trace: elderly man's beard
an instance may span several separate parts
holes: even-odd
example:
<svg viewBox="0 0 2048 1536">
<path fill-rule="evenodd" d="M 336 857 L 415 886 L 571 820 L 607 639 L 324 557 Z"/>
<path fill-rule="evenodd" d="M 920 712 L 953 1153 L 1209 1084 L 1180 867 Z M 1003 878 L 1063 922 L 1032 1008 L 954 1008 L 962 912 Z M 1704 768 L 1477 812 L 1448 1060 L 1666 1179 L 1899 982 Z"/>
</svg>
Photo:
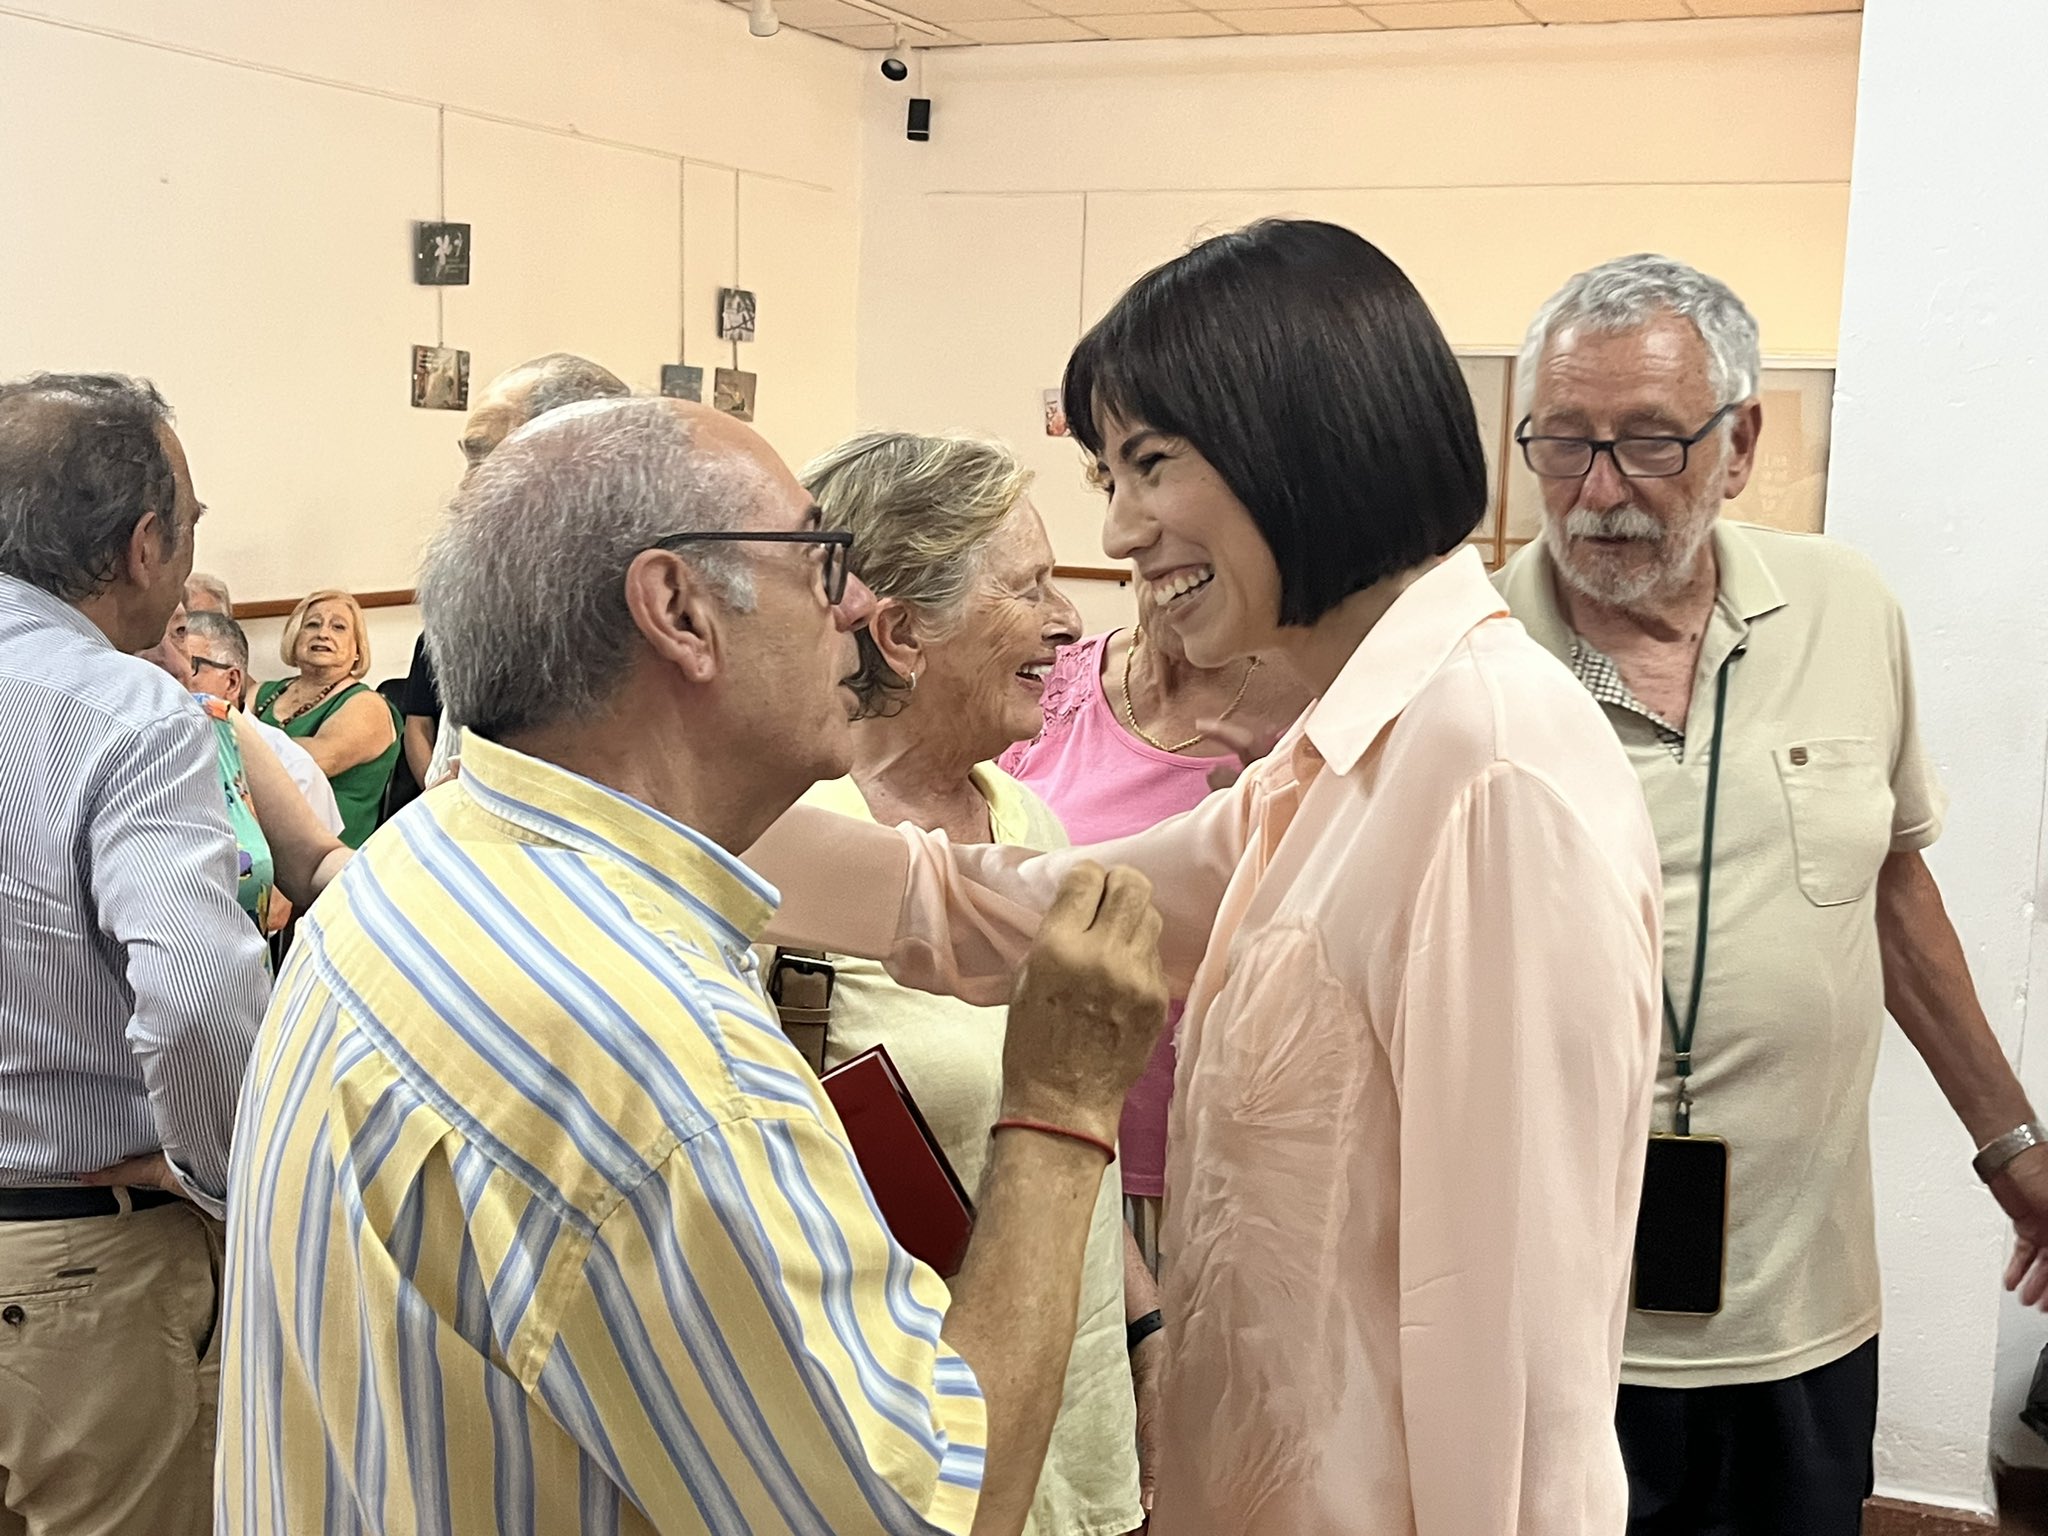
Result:
<svg viewBox="0 0 2048 1536">
<path fill-rule="evenodd" d="M 1718 507 L 1691 508 L 1683 521 L 1669 526 L 1638 507 L 1626 506 L 1605 511 L 1579 507 L 1565 517 L 1560 538 L 1555 524 L 1546 530 L 1561 578 L 1577 593 L 1607 606 L 1629 610 L 1683 589 L 1713 528 Z M 1622 540 L 1629 546 L 1625 552 L 1589 540 Z"/>
</svg>

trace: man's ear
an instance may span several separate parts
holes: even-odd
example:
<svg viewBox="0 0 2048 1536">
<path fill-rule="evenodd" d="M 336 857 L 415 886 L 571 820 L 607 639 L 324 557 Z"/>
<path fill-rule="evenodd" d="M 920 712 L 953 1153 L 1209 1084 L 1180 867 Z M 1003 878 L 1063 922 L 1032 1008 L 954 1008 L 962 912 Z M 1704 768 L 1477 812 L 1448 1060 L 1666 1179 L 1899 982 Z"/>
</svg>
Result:
<svg viewBox="0 0 2048 1536">
<path fill-rule="evenodd" d="M 1725 500 L 1733 500 L 1743 492 L 1750 480 L 1756 463 L 1757 448 L 1763 426 L 1761 401 L 1752 399 L 1738 407 L 1733 414 L 1722 494 Z"/>
<path fill-rule="evenodd" d="M 641 636 L 660 660 L 676 668 L 687 681 L 700 684 L 712 681 L 721 670 L 730 610 L 690 564 L 667 550 L 647 550 L 635 557 L 625 576 L 626 605 Z"/>
<path fill-rule="evenodd" d="M 877 598 L 867 627 L 871 639 L 885 661 L 897 675 L 907 680 L 919 676 L 927 662 L 912 612 L 901 600 L 893 598 Z"/>
<path fill-rule="evenodd" d="M 132 585 L 145 588 L 151 585 L 155 574 L 169 559 L 164 546 L 165 519 L 159 512 L 152 510 L 144 513 L 132 530 L 126 553 L 126 577 Z"/>
</svg>

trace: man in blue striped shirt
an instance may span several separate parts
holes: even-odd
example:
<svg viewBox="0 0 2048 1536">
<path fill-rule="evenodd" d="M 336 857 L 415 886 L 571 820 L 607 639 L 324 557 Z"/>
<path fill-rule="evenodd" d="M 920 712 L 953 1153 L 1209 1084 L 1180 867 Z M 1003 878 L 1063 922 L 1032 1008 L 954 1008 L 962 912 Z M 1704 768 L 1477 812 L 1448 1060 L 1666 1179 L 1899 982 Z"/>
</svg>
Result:
<svg viewBox="0 0 2048 1536">
<path fill-rule="evenodd" d="M 848 769 L 856 629 L 874 603 L 789 469 L 744 425 L 697 405 L 647 398 L 571 405 L 521 428 L 466 482 L 428 559 L 420 591 L 437 676 L 464 733 L 464 770 L 380 829 L 303 924 L 250 1065 L 232 1179 L 217 1527 L 221 1533 L 718 1533 L 722 1536 L 1017 1536 L 1036 1488 L 1077 1324 L 1083 1246 L 1122 1102 L 1165 1018 L 1155 912 L 1137 875 L 1082 870 L 1049 916 L 1010 1013 L 1003 1107 L 965 1266 L 950 1288 L 893 1240 L 833 1108 L 768 1009 L 750 951 L 777 898 L 737 857 L 813 782 Z"/>
<path fill-rule="evenodd" d="M 236 1093 L 266 992 L 261 938 L 235 901 L 236 848 L 226 820 L 212 726 L 167 675 L 131 654 L 160 640 L 190 570 L 199 504 L 164 402 L 149 385 L 107 376 L 44 376 L 0 386 L 0 954 L 0 1461 L 0 1486 L 10 1513 L 35 1533 L 197 1533 L 205 1528 L 216 1393 L 217 1228 L 199 1212 L 222 1213 Z"/>
</svg>

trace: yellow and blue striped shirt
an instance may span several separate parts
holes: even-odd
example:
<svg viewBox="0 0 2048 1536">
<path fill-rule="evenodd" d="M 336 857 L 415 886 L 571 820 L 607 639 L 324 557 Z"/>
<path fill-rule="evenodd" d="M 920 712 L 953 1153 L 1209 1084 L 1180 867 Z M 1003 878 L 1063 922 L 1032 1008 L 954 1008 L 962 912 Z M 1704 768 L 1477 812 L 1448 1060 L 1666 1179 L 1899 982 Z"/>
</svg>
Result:
<svg viewBox="0 0 2048 1536">
<path fill-rule="evenodd" d="M 593 782 L 471 736 L 460 781 L 421 799 L 373 839 L 300 928 L 245 1081 L 233 1158 L 216 1526 L 221 1533 L 965 1532 L 973 1519 L 987 1444 L 983 1401 L 967 1365 L 939 1339 L 947 1290 L 888 1235 L 836 1116 L 766 1008 L 748 949 L 777 899 L 743 864 L 689 829 Z"/>
</svg>

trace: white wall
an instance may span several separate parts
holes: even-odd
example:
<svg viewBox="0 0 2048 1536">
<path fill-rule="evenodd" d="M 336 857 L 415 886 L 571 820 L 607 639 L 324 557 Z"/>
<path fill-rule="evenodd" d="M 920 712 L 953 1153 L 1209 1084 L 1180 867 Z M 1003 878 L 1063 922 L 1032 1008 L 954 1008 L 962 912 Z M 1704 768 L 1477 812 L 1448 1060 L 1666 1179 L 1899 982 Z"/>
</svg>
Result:
<svg viewBox="0 0 2048 1536">
<path fill-rule="evenodd" d="M 2048 553 L 2035 443 L 2048 390 L 2048 294 L 2039 275 L 2048 209 L 2030 175 L 2048 159 L 2039 103 L 2048 86 L 2048 11 L 2035 0 L 1868 0 L 1843 315 L 1829 528 L 1872 552 L 1895 585 L 1913 622 L 1925 733 L 1954 799 L 1946 836 L 1931 855 L 1993 1023 L 2013 1053 L 2045 1017 L 2029 1004 L 2048 957 L 2039 947 L 2043 765 L 2048 746 L 2048 618 L 2038 584 Z M 2011 1420 L 2048 1325 L 1997 1299 L 2004 1225 L 1967 1168 L 1970 1146 L 1902 1041 L 1893 1040 L 1881 1075 L 1876 1124 L 1888 1283 L 1886 1477 L 1960 1496 L 1981 1492 L 1986 1422 L 2001 1452 L 2039 1457 L 2040 1443 Z M 2048 1065 L 2037 1050 L 2021 1059 L 2036 1104 L 2048 1104 Z M 1991 1416 L 1993 1347 L 1999 1359 L 1995 1416 Z"/>
<path fill-rule="evenodd" d="M 199 563 L 228 577 L 240 600 L 294 597 L 313 587 L 410 588 L 420 544 L 459 473 L 460 414 L 411 409 L 406 391 L 410 346 L 440 341 L 472 351 L 472 391 L 508 365 L 545 350 L 583 351 L 648 390 L 667 361 L 730 365 L 733 348 L 715 341 L 716 290 L 737 280 L 760 294 L 761 339 L 739 350 L 761 379 L 758 427 L 793 461 L 838 440 L 853 424 L 860 55 L 797 32 L 751 40 L 742 13 L 698 0 L 619 0 L 571 8 L 536 0 L 364 0 L 324 7 L 270 0 L 33 0 L 0 8 L 0 376 L 36 369 L 107 368 L 152 376 L 174 404 L 208 513 Z M 466 289 L 415 288 L 410 273 L 411 221 L 444 216 L 474 224 L 473 281 Z M 397 609 L 378 616 L 378 674 L 404 667 L 417 615 Z"/>
<path fill-rule="evenodd" d="M 1624 251 L 1658 247 L 1724 275 L 1751 299 L 1773 355 L 1833 357 L 1855 94 L 1856 17 L 1783 20 L 941 50 L 922 56 L 922 88 L 934 100 L 931 143 L 903 138 L 904 88 L 868 78 L 858 410 L 864 424 L 985 430 L 1016 442 L 1040 473 L 1039 499 L 1064 562 L 1100 565 L 1099 501 L 1080 481 L 1073 444 L 1043 436 L 1038 391 L 1057 382 L 1070 346 L 1135 276 L 1208 232 L 1272 213 L 1325 216 L 1363 231 L 1410 271 L 1460 348 L 1513 347 L 1540 300 L 1573 271 Z M 1070 588 L 1097 616 L 1123 612 L 1128 599 Z"/>
</svg>

